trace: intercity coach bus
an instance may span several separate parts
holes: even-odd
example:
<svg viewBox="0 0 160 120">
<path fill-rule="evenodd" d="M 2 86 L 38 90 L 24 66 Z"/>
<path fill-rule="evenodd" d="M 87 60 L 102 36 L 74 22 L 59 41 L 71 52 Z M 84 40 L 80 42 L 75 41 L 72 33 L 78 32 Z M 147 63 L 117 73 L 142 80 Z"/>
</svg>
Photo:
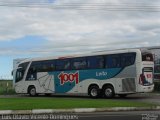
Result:
<svg viewBox="0 0 160 120">
<path fill-rule="evenodd" d="M 35 96 L 39 94 L 73 94 L 77 95 L 80 94 L 84 94 L 88 95 L 93 98 L 96 98 L 102 96 L 106 98 L 111 98 L 118 94 L 121 97 L 125 97 L 126 95 L 136 93 L 149 92 L 153 91 L 154 87 L 153 80 L 153 72 L 154 68 L 153 56 L 151 52 L 147 50 L 137 49 L 123 49 L 125 50 L 105 51 L 98 52 L 87 54 L 62 57 L 37 58 L 28 59 L 24 59 L 21 61 L 17 61 L 14 65 L 13 71 L 14 85 L 16 93 L 24 93 L 32 95 L 30 96 Z"/>
</svg>

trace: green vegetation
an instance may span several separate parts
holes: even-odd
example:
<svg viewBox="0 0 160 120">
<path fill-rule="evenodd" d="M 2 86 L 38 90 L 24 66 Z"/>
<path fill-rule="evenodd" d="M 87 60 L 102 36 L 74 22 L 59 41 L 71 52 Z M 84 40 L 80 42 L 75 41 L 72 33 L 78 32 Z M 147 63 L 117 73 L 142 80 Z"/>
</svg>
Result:
<svg viewBox="0 0 160 120">
<path fill-rule="evenodd" d="M 11 80 L 0 80 L 0 95 L 13 94 L 15 94 L 15 92 L 13 88 L 13 81 Z"/>
<path fill-rule="evenodd" d="M 56 109 L 81 108 L 97 108 L 116 107 L 148 107 L 155 106 L 155 104 L 146 103 L 142 102 L 131 101 L 115 99 L 93 99 L 75 98 L 67 98 L 61 97 L 57 98 L 53 97 L 45 97 L 47 98 L 37 97 L 32 98 L 30 97 L 21 97 L 15 98 L 17 97 L 13 97 L 9 98 L 0 98 L 0 110 L 23 110 L 42 109 Z M 13 88 L 12 81 L 0 80 L 0 94 L 2 95 L 11 94 L 15 94 L 15 92 Z M 160 91 L 160 83 L 158 82 L 156 83 L 155 84 L 155 89 L 156 91 Z M 7 88 L 7 84 L 8 82 L 8 86 Z"/>
<path fill-rule="evenodd" d="M 27 97 L 29 98 L 24 97 L 26 98 L 22 97 L 24 98 L 0 98 L 0 110 L 24 110 L 41 109 L 57 109 L 74 108 L 96 108 L 113 107 L 147 107 L 156 106 L 153 104 L 145 103 L 141 102 L 125 101 L 118 100 L 112 99 L 114 100 L 108 99 L 91 99 L 73 98 L 53 98 L 55 97 L 45 98 L 37 97 L 33 98 Z"/>
</svg>

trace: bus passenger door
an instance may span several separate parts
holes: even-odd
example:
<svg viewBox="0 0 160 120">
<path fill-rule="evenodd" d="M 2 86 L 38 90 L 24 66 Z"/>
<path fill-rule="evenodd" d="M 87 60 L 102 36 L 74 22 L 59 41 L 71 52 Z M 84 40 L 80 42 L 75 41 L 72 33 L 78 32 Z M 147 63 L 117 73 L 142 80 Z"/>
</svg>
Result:
<svg viewBox="0 0 160 120">
<path fill-rule="evenodd" d="M 54 80 L 54 76 L 49 74 L 47 73 L 49 72 L 38 72 L 37 74 L 37 78 L 39 86 L 40 86 L 39 90 L 43 93 L 54 93 L 55 91 Z"/>
</svg>

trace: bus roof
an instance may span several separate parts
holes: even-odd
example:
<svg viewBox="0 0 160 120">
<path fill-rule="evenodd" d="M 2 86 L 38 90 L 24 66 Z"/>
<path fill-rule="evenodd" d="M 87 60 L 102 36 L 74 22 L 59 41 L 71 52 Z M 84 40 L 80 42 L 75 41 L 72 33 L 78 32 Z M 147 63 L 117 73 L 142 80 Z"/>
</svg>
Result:
<svg viewBox="0 0 160 120">
<path fill-rule="evenodd" d="M 45 60 L 58 59 L 62 59 L 71 58 L 80 57 L 91 56 L 98 55 L 113 54 L 120 53 L 133 52 L 137 52 L 141 50 L 139 49 L 120 49 L 118 50 L 109 50 L 99 51 L 91 52 L 84 54 L 78 54 L 72 55 L 60 56 L 56 56 L 44 57 L 30 58 L 26 59 L 22 61 L 21 62 L 21 63 L 25 62 L 34 61 L 41 61 Z"/>
</svg>

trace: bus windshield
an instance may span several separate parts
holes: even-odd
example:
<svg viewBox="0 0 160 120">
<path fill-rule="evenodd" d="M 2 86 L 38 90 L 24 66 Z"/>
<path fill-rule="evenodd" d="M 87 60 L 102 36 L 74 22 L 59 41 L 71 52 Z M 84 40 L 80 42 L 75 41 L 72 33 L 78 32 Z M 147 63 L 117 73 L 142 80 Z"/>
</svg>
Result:
<svg viewBox="0 0 160 120">
<path fill-rule="evenodd" d="M 24 69 L 23 68 L 19 68 L 19 70 L 18 68 L 16 74 L 16 78 L 15 82 L 20 82 L 18 81 L 22 80 L 24 73 Z"/>
<path fill-rule="evenodd" d="M 28 62 L 24 63 L 23 63 L 19 65 L 17 70 L 16 73 L 16 77 L 15 82 L 18 82 L 22 80 L 26 69 L 28 65 Z"/>
</svg>

